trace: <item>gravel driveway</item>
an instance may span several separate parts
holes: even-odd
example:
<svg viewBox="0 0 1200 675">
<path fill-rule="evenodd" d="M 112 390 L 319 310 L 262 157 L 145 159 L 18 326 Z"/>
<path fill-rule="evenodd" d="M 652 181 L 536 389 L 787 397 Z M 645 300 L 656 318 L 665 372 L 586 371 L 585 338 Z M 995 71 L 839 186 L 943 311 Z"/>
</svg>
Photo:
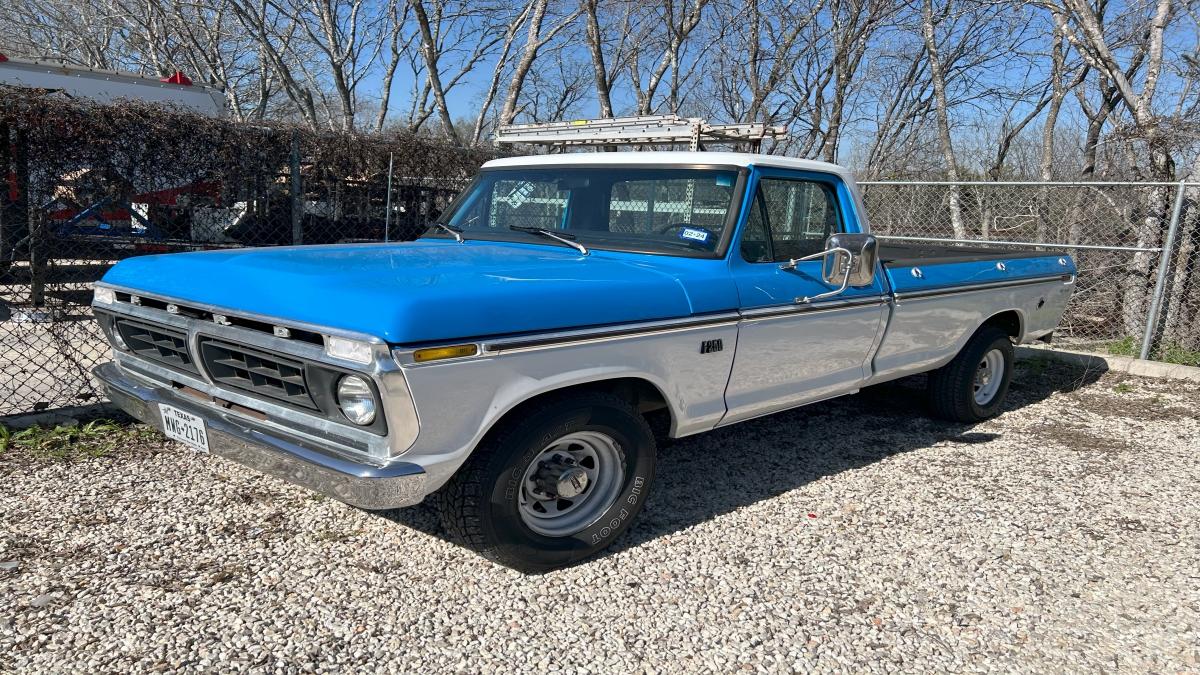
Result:
<svg viewBox="0 0 1200 675">
<path fill-rule="evenodd" d="M 433 509 L 426 505 L 382 514 L 361 511 L 223 461 L 160 442 L 99 458 L 60 464 L 7 452 L 0 460 L 0 672 L 246 671 L 269 672 L 351 671 L 632 673 L 693 672 L 1200 672 L 1200 388 L 1041 363 L 1020 364 L 1006 414 L 985 424 L 967 426 L 932 421 L 923 415 L 916 378 L 669 444 L 663 441 L 657 485 L 639 522 L 603 556 L 565 570 L 530 577 L 493 565 L 444 540 Z"/>
</svg>

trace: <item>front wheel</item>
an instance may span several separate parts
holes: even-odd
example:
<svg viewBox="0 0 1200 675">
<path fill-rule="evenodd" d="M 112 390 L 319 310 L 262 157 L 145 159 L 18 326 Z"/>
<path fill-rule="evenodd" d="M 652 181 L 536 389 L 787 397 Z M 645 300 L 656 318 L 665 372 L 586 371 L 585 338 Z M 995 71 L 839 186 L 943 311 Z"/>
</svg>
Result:
<svg viewBox="0 0 1200 675">
<path fill-rule="evenodd" d="M 554 569 L 585 558 L 607 546 L 627 529 L 639 512 L 655 475 L 656 451 L 653 436 L 645 420 L 625 400 L 595 390 L 553 396 L 516 413 L 484 441 L 436 498 L 443 525 L 461 544 L 498 563 L 526 572 Z"/>
<path fill-rule="evenodd" d="M 929 374 L 929 391 L 931 407 L 937 416 L 953 421 L 971 423 L 983 421 L 999 414 L 1011 381 L 1014 357 L 1013 345 L 1007 334 L 993 326 L 984 326 L 977 331 L 952 362 Z"/>
</svg>

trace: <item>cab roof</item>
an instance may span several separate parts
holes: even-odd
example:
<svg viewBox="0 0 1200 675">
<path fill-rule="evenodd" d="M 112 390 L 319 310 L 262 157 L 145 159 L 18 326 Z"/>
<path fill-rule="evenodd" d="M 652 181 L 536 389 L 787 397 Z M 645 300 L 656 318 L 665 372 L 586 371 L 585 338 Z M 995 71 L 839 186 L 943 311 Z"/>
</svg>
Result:
<svg viewBox="0 0 1200 675">
<path fill-rule="evenodd" d="M 744 167 L 767 167 L 835 174 L 849 184 L 854 185 L 853 175 L 845 168 L 831 163 L 772 155 L 734 152 L 649 151 L 645 152 L 574 152 L 558 154 L 518 156 L 492 160 L 483 165 L 483 169 L 495 169 L 525 167 L 598 166 L 633 166 L 642 165 L 665 166 L 687 166 L 692 167 L 702 165 Z"/>
</svg>

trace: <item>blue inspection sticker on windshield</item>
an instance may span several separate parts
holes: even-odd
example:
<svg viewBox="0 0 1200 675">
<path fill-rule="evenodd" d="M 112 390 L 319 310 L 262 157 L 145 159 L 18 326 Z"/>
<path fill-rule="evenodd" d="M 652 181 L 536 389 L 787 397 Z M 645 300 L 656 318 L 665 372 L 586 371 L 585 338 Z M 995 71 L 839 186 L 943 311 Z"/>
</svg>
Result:
<svg viewBox="0 0 1200 675">
<path fill-rule="evenodd" d="M 733 174 L 719 173 L 716 177 L 715 183 L 718 186 L 726 187 L 732 185 Z"/>
<path fill-rule="evenodd" d="M 683 228 L 680 234 L 680 238 L 695 241 L 702 243 L 706 243 L 709 237 L 709 233 L 703 229 Z"/>
</svg>

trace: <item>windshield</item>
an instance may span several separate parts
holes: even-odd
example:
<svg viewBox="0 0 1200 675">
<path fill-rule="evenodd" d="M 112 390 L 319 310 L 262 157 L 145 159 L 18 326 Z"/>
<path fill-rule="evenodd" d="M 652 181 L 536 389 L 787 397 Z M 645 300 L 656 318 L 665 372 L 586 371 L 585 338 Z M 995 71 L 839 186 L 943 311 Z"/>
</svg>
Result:
<svg viewBox="0 0 1200 675">
<path fill-rule="evenodd" d="M 437 221 L 459 230 L 464 238 L 502 238 L 525 241 L 537 235 L 514 231 L 511 227 L 544 229 L 567 234 L 589 248 L 644 251 L 673 254 L 708 254 L 715 251 L 725 230 L 738 179 L 737 169 L 656 169 L 625 167 L 544 169 L 522 168 L 484 171 Z M 433 228 L 426 236 L 449 236 L 442 228 Z"/>
</svg>

